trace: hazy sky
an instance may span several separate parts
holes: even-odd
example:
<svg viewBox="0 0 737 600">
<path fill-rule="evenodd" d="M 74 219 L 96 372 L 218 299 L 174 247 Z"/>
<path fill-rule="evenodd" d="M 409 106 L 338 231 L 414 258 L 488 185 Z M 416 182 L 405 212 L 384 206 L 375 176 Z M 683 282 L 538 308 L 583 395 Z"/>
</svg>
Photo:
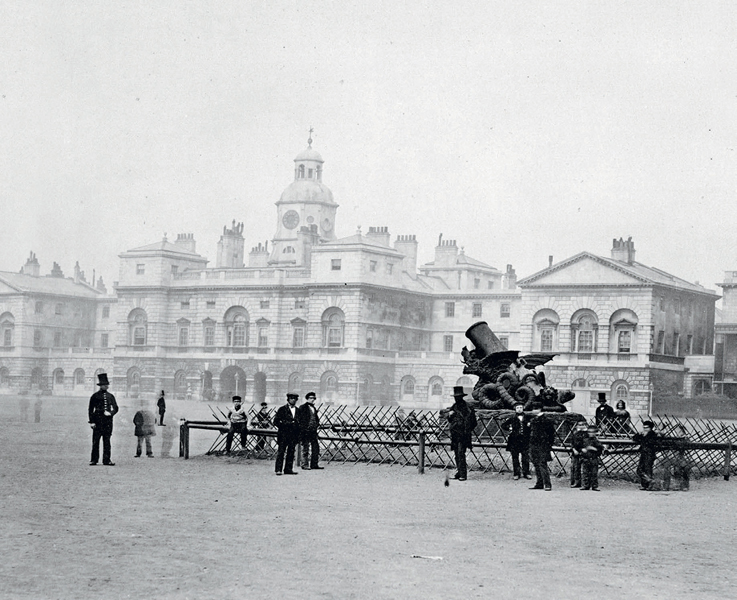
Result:
<svg viewBox="0 0 737 600">
<path fill-rule="evenodd" d="M 56 260 L 70 276 L 76 259 L 89 276 L 94 268 L 109 283 L 118 279 L 118 253 L 183 232 L 195 233 L 198 251 L 215 264 L 217 242 L 225 223 L 245 221 L 246 250 L 276 233 L 276 202 L 293 177 L 293 158 L 306 147 L 309 127 L 315 127 L 313 147 L 325 158 L 324 179 L 340 205 L 335 232 L 342 237 L 373 225 L 388 226 L 392 234 L 417 234 L 422 262 L 431 261 L 439 233 L 465 247 L 466 253 L 503 270 L 511 262 L 523 277 L 582 250 L 609 256 L 612 238 L 633 236 L 639 261 L 711 287 L 737 265 L 734 222 L 737 181 L 737 6 L 732 2 L 353 2 L 143 1 L 33 2 L 5 0 L 0 6 L 0 198 L 2 209 L 0 270 L 17 271 L 33 249 L 45 275 Z"/>
</svg>

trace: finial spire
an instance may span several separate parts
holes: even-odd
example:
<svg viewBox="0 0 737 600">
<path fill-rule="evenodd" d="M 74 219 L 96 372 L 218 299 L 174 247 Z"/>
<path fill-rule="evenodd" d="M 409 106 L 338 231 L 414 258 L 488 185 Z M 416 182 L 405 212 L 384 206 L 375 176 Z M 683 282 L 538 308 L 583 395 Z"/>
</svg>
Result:
<svg viewBox="0 0 737 600">
<path fill-rule="evenodd" d="M 312 134 L 314 130 L 311 126 L 309 130 L 308 146 L 311 147 L 312 141 Z"/>
</svg>

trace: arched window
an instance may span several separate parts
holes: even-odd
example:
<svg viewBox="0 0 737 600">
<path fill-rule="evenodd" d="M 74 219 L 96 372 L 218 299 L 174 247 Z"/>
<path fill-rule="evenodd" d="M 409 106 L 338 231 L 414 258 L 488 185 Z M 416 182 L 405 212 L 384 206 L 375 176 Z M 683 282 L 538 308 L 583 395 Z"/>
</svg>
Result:
<svg viewBox="0 0 737 600">
<path fill-rule="evenodd" d="M 560 321 L 558 314 L 553 309 L 542 309 L 535 314 L 533 318 L 534 329 L 537 343 L 537 348 L 542 352 L 552 352 L 557 346 L 557 337 L 559 321 Z"/>
<path fill-rule="evenodd" d="M 342 310 L 336 307 L 333 307 L 326 310 L 322 315 L 323 339 L 323 346 L 328 348 L 335 347 L 343 347 L 344 332 L 345 316 Z"/>
<path fill-rule="evenodd" d="M 55 385 L 63 385 L 64 381 L 64 370 L 60 368 L 57 368 L 54 372 L 53 376 L 53 380 Z"/>
<path fill-rule="evenodd" d="M 325 371 L 321 377 L 320 386 L 321 397 L 327 402 L 331 402 L 336 401 L 339 384 L 337 374 L 333 371 Z"/>
<path fill-rule="evenodd" d="M 619 360 L 629 360 L 629 354 L 636 354 L 635 341 L 635 332 L 638 322 L 638 318 L 634 311 L 627 309 L 619 309 L 613 313 L 610 319 L 610 351 L 619 354 Z"/>
<path fill-rule="evenodd" d="M 592 311 L 587 309 L 583 309 L 575 312 L 571 320 L 571 351 L 581 354 L 590 354 L 598 351 L 598 320 L 596 314 Z"/>
<path fill-rule="evenodd" d="M 588 387 L 588 383 L 586 379 L 582 378 L 578 378 L 572 382 L 571 387 L 576 388 L 584 388 Z"/>
<path fill-rule="evenodd" d="M 303 165 L 299 165 L 298 170 L 298 176 L 301 180 L 302 179 L 305 177 L 305 166 Z"/>
<path fill-rule="evenodd" d="M 249 315 L 245 308 L 238 306 L 234 306 L 227 310 L 224 317 L 224 323 L 226 331 L 226 345 L 232 347 L 244 347 L 248 346 Z"/>
<path fill-rule="evenodd" d="M 626 383 L 616 383 L 613 387 L 613 394 L 615 402 L 621 400 L 627 402 L 629 399 L 629 389 Z"/>
<path fill-rule="evenodd" d="M 10 383 L 10 375 L 8 367 L 0 367 L 0 387 L 5 388 L 9 387 Z"/>
<path fill-rule="evenodd" d="M 135 346 L 143 346 L 147 345 L 147 315 L 145 311 L 139 307 L 130 312 L 128 317 L 129 331 L 129 344 Z"/>
<path fill-rule="evenodd" d="M 300 393 L 301 389 L 302 375 L 298 372 L 294 372 L 289 375 L 288 384 L 288 392 L 295 393 Z"/>
<path fill-rule="evenodd" d="M 694 391 L 693 395 L 696 396 L 707 393 L 711 391 L 711 382 L 707 379 L 696 379 L 693 385 Z"/>
<path fill-rule="evenodd" d="M 429 380 L 428 384 L 428 388 L 429 394 L 430 399 L 436 402 L 440 400 L 443 395 L 444 383 L 441 377 L 434 377 Z"/>
<path fill-rule="evenodd" d="M 414 395 L 415 387 L 415 381 L 413 377 L 408 376 L 404 378 L 402 387 L 403 395 Z"/>
<path fill-rule="evenodd" d="M 214 320 L 207 318 L 202 321 L 203 329 L 203 342 L 205 347 L 211 347 L 215 345 L 215 328 L 216 324 Z"/>
<path fill-rule="evenodd" d="M 13 346 L 14 316 L 9 312 L 4 312 L 0 317 L 0 329 L 2 336 L 0 339 L 0 344 L 6 347 L 10 347 Z"/>
<path fill-rule="evenodd" d="M 85 381 L 85 373 L 83 369 L 79 368 L 75 370 L 74 375 L 74 382 L 75 386 L 83 386 Z"/>
</svg>

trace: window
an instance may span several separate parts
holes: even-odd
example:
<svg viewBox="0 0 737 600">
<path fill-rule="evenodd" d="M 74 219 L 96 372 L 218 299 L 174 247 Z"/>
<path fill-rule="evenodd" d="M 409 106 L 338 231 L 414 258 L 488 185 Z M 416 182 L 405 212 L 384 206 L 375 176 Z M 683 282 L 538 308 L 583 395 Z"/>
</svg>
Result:
<svg viewBox="0 0 737 600">
<path fill-rule="evenodd" d="M 618 353 L 631 353 L 631 342 L 632 332 L 628 330 L 623 330 L 618 332 Z"/>
<path fill-rule="evenodd" d="M 304 327 L 295 327 L 293 331 L 293 348 L 304 348 L 304 331 L 305 333 Z"/>
<path fill-rule="evenodd" d="M 268 327 L 259 327 L 258 332 L 258 347 L 268 347 Z"/>
<path fill-rule="evenodd" d="M 487 289 L 493 289 L 494 287 L 494 281 L 488 281 L 487 284 Z"/>
<path fill-rule="evenodd" d="M 502 303 L 500 307 L 500 317 L 503 318 L 509 318 L 511 310 L 510 309 L 510 304 L 506 303 Z"/>
<path fill-rule="evenodd" d="M 177 275 L 178 271 L 178 266 L 176 265 L 171 265 L 171 275 L 173 276 Z"/>
<path fill-rule="evenodd" d="M 475 278 L 474 281 L 474 289 L 479 289 L 480 285 L 480 280 L 479 278 Z"/>
<path fill-rule="evenodd" d="M 146 328 L 141 326 L 137 326 L 139 327 L 134 327 L 133 334 L 133 345 L 137 346 L 141 346 L 146 345 Z"/>
<path fill-rule="evenodd" d="M 313 175 L 313 170 L 314 169 L 310 168 L 308 170 L 308 178 L 311 179 L 312 179 Z"/>
<path fill-rule="evenodd" d="M 105 333 L 101 334 L 101 347 L 103 348 L 107 348 L 109 344 L 109 335 L 108 333 Z"/>
<path fill-rule="evenodd" d="M 657 344 L 655 348 L 655 353 L 659 353 L 662 354 L 664 350 L 664 330 L 663 332 L 662 330 L 658 332 Z"/>
<path fill-rule="evenodd" d="M 12 329 L 8 328 L 6 328 L 3 333 L 3 345 L 7 347 L 12 346 Z"/>
<path fill-rule="evenodd" d="M 452 352 L 453 350 L 453 336 L 451 335 L 445 335 L 444 338 L 444 351 L 447 352 Z"/>
<path fill-rule="evenodd" d="M 693 351 L 693 336 L 691 335 L 687 335 L 686 349 L 686 353 L 690 355 Z"/>
<path fill-rule="evenodd" d="M 675 298 L 674 301 L 674 311 L 676 315 L 680 315 L 681 309 L 681 299 L 679 298 Z"/>
<path fill-rule="evenodd" d="M 594 338 L 592 330 L 583 330 L 579 331 L 578 342 L 578 353 L 589 353 L 593 352 L 594 346 Z"/>
<path fill-rule="evenodd" d="M 627 402 L 629 394 L 628 393 L 628 387 L 624 384 L 618 384 L 615 389 L 615 401 L 619 401 L 621 400 Z"/>
<path fill-rule="evenodd" d="M 188 346 L 189 336 L 189 326 L 181 326 L 179 329 L 179 346 L 182 347 Z"/>
<path fill-rule="evenodd" d="M 386 273 L 387 275 L 391 275 L 393 271 L 393 264 L 391 263 L 387 263 L 386 266 Z"/>
<path fill-rule="evenodd" d="M 507 349 L 509 348 L 509 338 L 506 336 L 500 336 L 499 339 L 500 342 L 506 350 Z"/>
<path fill-rule="evenodd" d="M 665 298 L 662 296 L 660 296 L 659 299 L 659 308 L 661 312 L 664 312 L 665 310 Z"/>
<path fill-rule="evenodd" d="M 574 313 L 571 322 L 571 351 L 586 355 L 597 352 L 598 336 L 598 322 L 596 314 L 592 311 L 588 309 L 583 309 Z"/>
<path fill-rule="evenodd" d="M 241 347 L 246 345 L 246 325 L 242 321 L 240 317 L 236 317 L 233 327 L 232 334 L 232 345 L 234 346 Z"/>
<path fill-rule="evenodd" d="M 340 271 L 341 269 L 341 259 L 332 259 L 331 262 L 331 270 L 336 271 Z"/>
<path fill-rule="evenodd" d="M 180 302 L 180 308 L 186 310 L 190 308 L 190 300 L 188 299 Z"/>
<path fill-rule="evenodd" d="M 674 357 L 675 356 L 679 356 L 680 352 L 679 344 L 680 342 L 680 335 L 678 332 L 674 332 L 673 335 L 673 344 L 672 349 Z"/>
<path fill-rule="evenodd" d="M 34 330 L 34 338 L 33 344 L 35 348 L 41 347 L 42 337 L 41 331 L 39 330 Z"/>
<path fill-rule="evenodd" d="M 211 309 L 215 308 L 216 306 L 216 301 L 214 300 L 210 300 L 206 301 L 206 308 Z"/>
<path fill-rule="evenodd" d="M 409 378 L 405 381 L 404 386 L 403 393 L 406 395 L 413 395 L 415 390 L 415 383 L 413 379 Z"/>
<path fill-rule="evenodd" d="M 323 346 L 328 347 L 343 347 L 343 336 L 345 320 L 345 316 L 342 310 L 336 307 L 326 309 L 322 316 L 323 338 Z"/>
<path fill-rule="evenodd" d="M 711 385 L 709 380 L 703 379 L 699 379 L 694 382 L 694 397 L 711 391 Z"/>
<path fill-rule="evenodd" d="M 442 383 L 438 382 L 436 382 L 431 385 L 431 395 L 434 396 L 442 396 L 443 391 L 443 387 Z"/>
<path fill-rule="evenodd" d="M 35 304 L 35 314 L 42 314 L 43 312 L 43 302 L 39 301 L 36 301 Z"/>
<path fill-rule="evenodd" d="M 62 369 L 58 369 L 55 371 L 55 375 L 54 380 L 56 384 L 63 384 L 64 382 L 64 372 Z"/>
<path fill-rule="evenodd" d="M 225 345 L 231 347 L 244 347 L 248 345 L 249 341 L 248 328 L 249 324 L 248 313 L 242 306 L 234 306 L 227 310 L 224 317 L 224 321 L 226 336 Z"/>
<path fill-rule="evenodd" d="M 137 264 L 136 267 L 136 273 L 137 275 L 141 275 L 145 274 L 145 264 Z"/>
<path fill-rule="evenodd" d="M 62 345 L 62 332 L 55 332 L 54 335 L 54 347 L 61 347 Z"/>
<path fill-rule="evenodd" d="M 206 325 L 204 328 L 204 346 L 215 346 L 215 329 L 214 325 Z"/>
<path fill-rule="evenodd" d="M 306 301 L 303 299 L 295 299 L 294 309 L 302 309 L 306 308 Z"/>
<path fill-rule="evenodd" d="M 448 317 L 454 317 L 455 315 L 455 302 L 445 302 L 445 316 Z"/>
<path fill-rule="evenodd" d="M 109 318 L 110 314 L 110 306 L 108 305 L 102 307 L 102 318 Z"/>
<path fill-rule="evenodd" d="M 472 312 L 472 316 L 473 318 L 477 318 L 482 316 L 482 304 L 480 303 L 474 303 L 473 305 Z"/>
<path fill-rule="evenodd" d="M 263 309 L 269 309 L 270 307 L 270 301 L 268 300 L 261 300 L 260 303 L 260 308 Z"/>
<path fill-rule="evenodd" d="M 377 261 L 375 260 L 371 260 L 369 265 L 370 271 L 371 272 L 376 272 L 377 266 Z"/>
<path fill-rule="evenodd" d="M 85 378 L 85 374 L 84 370 L 80 369 L 77 369 L 74 374 L 74 378 L 76 386 L 77 385 L 83 385 L 84 383 Z"/>
<path fill-rule="evenodd" d="M 552 352 L 553 348 L 553 329 L 546 328 L 541 330 L 541 352 Z"/>
<path fill-rule="evenodd" d="M 64 304 L 58 303 L 55 306 L 55 314 L 58 315 L 62 315 L 63 313 Z"/>
<path fill-rule="evenodd" d="M 373 346 L 373 329 L 368 329 L 366 333 L 366 348 L 372 348 Z"/>
<path fill-rule="evenodd" d="M 130 343 L 135 346 L 145 346 L 147 342 L 147 316 L 144 310 L 140 308 L 132 310 L 128 317 L 130 341 Z"/>
</svg>

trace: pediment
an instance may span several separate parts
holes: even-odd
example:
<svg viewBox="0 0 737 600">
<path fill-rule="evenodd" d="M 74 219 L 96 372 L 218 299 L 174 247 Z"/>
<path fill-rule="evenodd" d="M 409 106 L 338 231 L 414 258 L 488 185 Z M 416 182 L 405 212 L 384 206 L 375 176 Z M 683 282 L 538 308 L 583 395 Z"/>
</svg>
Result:
<svg viewBox="0 0 737 600">
<path fill-rule="evenodd" d="M 580 286 L 584 285 L 613 286 L 639 284 L 646 283 L 643 279 L 627 272 L 625 268 L 619 268 L 592 255 L 584 254 L 532 276 L 526 280 L 519 281 L 521 285 L 548 286 Z"/>
</svg>

